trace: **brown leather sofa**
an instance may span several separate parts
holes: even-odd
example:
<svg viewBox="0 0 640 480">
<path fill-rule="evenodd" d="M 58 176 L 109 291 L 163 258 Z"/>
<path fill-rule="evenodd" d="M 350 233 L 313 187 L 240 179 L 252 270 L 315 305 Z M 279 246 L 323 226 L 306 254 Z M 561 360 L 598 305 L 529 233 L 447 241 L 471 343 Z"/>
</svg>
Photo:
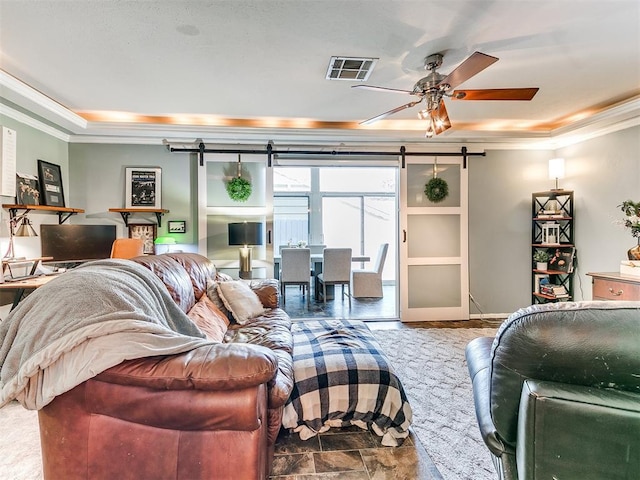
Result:
<svg viewBox="0 0 640 480">
<path fill-rule="evenodd" d="M 151 357 L 126 361 L 97 375 L 58 397 L 39 411 L 44 473 L 46 479 L 242 479 L 263 479 L 269 476 L 275 441 L 281 425 L 283 407 L 293 387 L 292 346 L 289 316 L 279 308 L 278 285 L 273 279 L 250 284 L 268 311 L 242 325 L 230 323 L 223 343 L 201 347 L 183 354 Z M 132 258 L 152 271 L 165 283 L 175 302 L 187 313 L 207 290 L 207 282 L 217 276 L 215 266 L 206 258 L 197 254 L 177 253 Z"/>
<path fill-rule="evenodd" d="M 482 437 L 490 452 L 500 479 L 526 480 L 535 479 L 573 479 L 590 480 L 639 478 L 640 461 L 640 302 L 563 302 L 522 308 L 502 324 L 495 337 L 479 337 L 470 342 L 466 350 L 469 371 L 473 384 L 476 414 Z"/>
</svg>

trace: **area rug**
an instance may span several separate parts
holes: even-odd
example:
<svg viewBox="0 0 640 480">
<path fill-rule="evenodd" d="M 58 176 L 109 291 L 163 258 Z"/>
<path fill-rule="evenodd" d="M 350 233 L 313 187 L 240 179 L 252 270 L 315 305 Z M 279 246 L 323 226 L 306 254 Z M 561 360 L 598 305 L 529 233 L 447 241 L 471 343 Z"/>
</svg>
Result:
<svg viewBox="0 0 640 480">
<path fill-rule="evenodd" d="M 472 339 L 481 336 L 495 336 L 496 328 L 471 329 L 463 328 L 406 328 L 398 330 L 373 330 L 374 335 L 387 355 L 403 385 L 413 411 L 413 422 L 412 429 L 445 480 L 495 480 L 497 476 L 488 451 L 481 437 L 476 421 L 471 384 L 464 355 L 465 346 Z"/>
<path fill-rule="evenodd" d="M 27 410 L 15 400 L 0 409 L 0 478 L 16 480 L 38 480 L 42 478 L 42 465 L 38 424 L 37 411 Z"/>
<path fill-rule="evenodd" d="M 397 330 L 373 330 L 374 335 L 389 358 L 402 382 L 413 409 L 413 423 L 412 428 L 445 480 L 495 480 L 496 476 L 488 451 L 480 436 L 475 417 L 471 386 L 464 357 L 464 348 L 471 339 L 480 336 L 494 336 L 496 329 L 432 328 L 408 328 Z M 0 472 L 11 475 L 7 478 L 26 480 L 41 480 L 41 456 L 36 412 L 27 410 L 15 401 L 0 409 Z"/>
</svg>

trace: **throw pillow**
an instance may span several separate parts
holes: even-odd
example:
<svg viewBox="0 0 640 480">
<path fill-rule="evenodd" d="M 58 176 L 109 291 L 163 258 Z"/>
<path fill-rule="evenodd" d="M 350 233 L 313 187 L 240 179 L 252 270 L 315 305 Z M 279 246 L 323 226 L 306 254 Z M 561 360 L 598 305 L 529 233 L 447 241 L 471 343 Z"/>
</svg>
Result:
<svg viewBox="0 0 640 480">
<path fill-rule="evenodd" d="M 207 287 L 206 294 L 216 307 L 228 318 L 231 316 L 220 296 L 218 292 L 217 286 L 219 282 L 209 279 L 207 282 Z"/>
<path fill-rule="evenodd" d="M 217 283 L 218 292 L 223 302 L 234 318 L 237 323 L 244 324 L 251 318 L 255 317 L 264 313 L 265 309 L 258 297 L 245 282 L 241 281 L 227 281 Z"/>
<path fill-rule="evenodd" d="M 198 302 L 191 309 L 187 314 L 190 318 L 206 336 L 208 340 L 222 342 L 230 321 L 227 318 L 204 293 Z"/>
</svg>

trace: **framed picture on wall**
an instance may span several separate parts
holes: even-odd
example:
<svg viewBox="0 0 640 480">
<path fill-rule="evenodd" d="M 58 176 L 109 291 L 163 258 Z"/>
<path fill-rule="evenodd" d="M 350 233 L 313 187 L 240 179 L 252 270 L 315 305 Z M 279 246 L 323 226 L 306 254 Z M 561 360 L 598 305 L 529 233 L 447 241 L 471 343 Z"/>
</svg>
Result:
<svg viewBox="0 0 640 480">
<path fill-rule="evenodd" d="M 131 167 L 125 169 L 126 175 L 125 196 L 125 208 L 156 209 L 161 209 L 161 168 Z"/>
<path fill-rule="evenodd" d="M 169 221 L 168 224 L 168 233 L 185 233 L 186 231 L 186 221 Z"/>
<path fill-rule="evenodd" d="M 43 160 L 38 160 L 38 168 L 40 187 L 40 204 L 48 206 L 65 207 L 63 187 L 60 165 L 50 163 Z"/>
<path fill-rule="evenodd" d="M 130 238 L 141 238 L 144 242 L 144 250 L 143 250 L 145 254 L 154 254 L 154 242 L 157 236 L 157 224 L 131 224 L 131 222 L 128 226 Z"/>
</svg>

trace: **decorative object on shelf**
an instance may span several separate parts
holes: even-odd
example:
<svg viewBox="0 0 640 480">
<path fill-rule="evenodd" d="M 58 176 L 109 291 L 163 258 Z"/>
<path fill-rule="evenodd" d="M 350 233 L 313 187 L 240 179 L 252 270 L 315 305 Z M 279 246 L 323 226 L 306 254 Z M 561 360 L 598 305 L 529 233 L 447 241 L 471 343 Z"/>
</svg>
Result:
<svg viewBox="0 0 640 480">
<path fill-rule="evenodd" d="M 41 204 L 49 206 L 65 207 L 61 170 L 60 166 L 42 160 L 38 160 L 38 170 L 40 183 L 41 197 Z"/>
<path fill-rule="evenodd" d="M 433 171 L 433 178 L 426 183 L 424 192 L 427 197 L 430 201 L 434 203 L 438 203 L 444 200 L 449 194 L 447 182 L 444 179 L 437 177 L 437 157 L 434 162 Z"/>
<path fill-rule="evenodd" d="M 168 236 L 159 236 L 154 240 L 155 250 L 155 254 L 165 253 L 169 253 L 171 250 L 171 245 L 175 245 L 177 244 L 176 240 L 172 237 Z M 166 246 L 166 250 L 162 253 L 160 248 L 158 248 L 162 246 Z"/>
<path fill-rule="evenodd" d="M 16 204 L 23 205 L 40 205 L 40 192 L 38 178 L 32 175 L 21 173 L 16 173 Z"/>
<path fill-rule="evenodd" d="M 632 237 L 637 238 L 638 244 L 628 250 L 627 254 L 629 260 L 640 260 L 640 202 L 634 202 L 631 200 L 626 200 L 617 207 L 625 214 L 625 218 L 622 221 L 622 225 L 626 228 L 630 229 Z"/>
<path fill-rule="evenodd" d="M 130 209 L 140 208 L 141 209 L 161 209 L 161 168 L 153 167 L 154 168 L 138 167 L 127 167 L 125 170 L 126 174 L 125 197 L 125 208 Z"/>
<path fill-rule="evenodd" d="M 541 226 L 542 230 L 542 244 L 546 245 L 550 245 L 559 244 L 560 232 L 560 225 L 554 222 L 547 222 Z"/>
<path fill-rule="evenodd" d="M 168 224 L 168 233 L 185 233 L 186 231 L 186 221 L 169 221 Z"/>
<path fill-rule="evenodd" d="M 229 245 L 242 246 L 239 250 L 239 259 L 240 263 L 239 274 L 240 278 L 244 279 L 248 279 L 252 278 L 251 266 L 252 258 L 252 251 L 251 246 L 256 245 L 263 245 L 263 224 L 260 222 L 239 222 L 237 223 L 228 223 L 228 229 Z"/>
<path fill-rule="evenodd" d="M 546 271 L 548 266 L 547 262 L 550 260 L 550 256 L 546 250 L 537 249 L 533 255 L 533 259 L 536 263 L 536 270 Z"/>
<path fill-rule="evenodd" d="M 249 180 L 242 178 L 241 154 L 238 154 L 237 175 L 227 183 L 226 187 L 229 197 L 233 200 L 239 202 L 245 202 L 250 196 L 252 192 L 251 184 Z"/>
<path fill-rule="evenodd" d="M 132 238 L 139 238 L 143 239 L 144 243 L 144 254 L 154 254 L 155 251 L 154 246 L 154 242 L 156 238 L 157 234 L 157 224 L 134 224 L 128 223 L 129 237 Z"/>
<path fill-rule="evenodd" d="M 558 180 L 565 177 L 565 163 L 564 158 L 554 158 L 549 160 L 548 167 L 548 171 L 549 179 L 555 179 L 555 188 L 551 190 L 553 191 L 563 190 L 558 187 Z"/>
</svg>

